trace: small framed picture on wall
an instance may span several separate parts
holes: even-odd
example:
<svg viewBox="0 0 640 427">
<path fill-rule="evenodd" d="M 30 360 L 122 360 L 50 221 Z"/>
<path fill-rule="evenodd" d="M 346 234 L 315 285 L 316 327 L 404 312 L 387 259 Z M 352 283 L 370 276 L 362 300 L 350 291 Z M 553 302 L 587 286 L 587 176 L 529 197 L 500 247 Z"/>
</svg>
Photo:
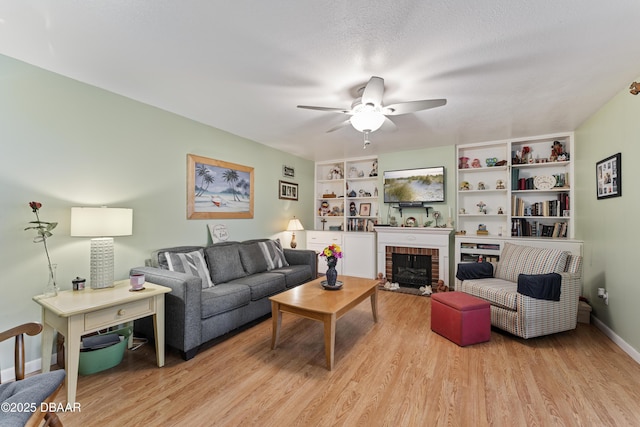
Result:
<svg viewBox="0 0 640 427">
<path fill-rule="evenodd" d="M 280 180 L 279 183 L 279 199 L 292 200 L 298 201 L 298 184 L 296 183 L 288 182 Z"/>
<path fill-rule="evenodd" d="M 603 199 L 607 198 L 618 197 L 622 195 L 621 152 L 597 162 L 596 167 L 596 185 L 597 199 Z"/>
</svg>

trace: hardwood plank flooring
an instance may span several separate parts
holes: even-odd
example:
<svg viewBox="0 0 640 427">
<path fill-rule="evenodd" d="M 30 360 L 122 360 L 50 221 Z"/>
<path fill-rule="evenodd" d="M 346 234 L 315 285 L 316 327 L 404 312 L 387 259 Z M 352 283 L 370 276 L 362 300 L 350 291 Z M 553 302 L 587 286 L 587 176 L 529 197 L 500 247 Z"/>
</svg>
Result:
<svg viewBox="0 0 640 427">
<path fill-rule="evenodd" d="M 79 377 L 77 398 L 81 406 L 81 413 L 63 413 L 59 415 L 65 426 L 253 426 L 544 426 L 640 426 L 640 366 L 592 325 L 579 324 L 577 330 L 525 341 L 498 330 L 492 330 L 490 342 L 463 348 L 430 331 L 430 298 L 389 292 L 378 292 L 378 323 L 373 323 L 370 302 L 366 300 L 338 321 L 337 327 L 334 371 L 327 371 L 325 364 L 322 323 L 284 313 L 279 348 L 270 350 L 271 320 L 266 320 L 216 345 L 201 351 L 190 361 L 184 362 L 174 350 L 167 351 L 165 368 L 156 368 L 153 346 L 148 344 L 136 351 L 127 351 L 120 366 L 97 374 Z M 56 401 L 65 402 L 63 390 Z"/>
</svg>

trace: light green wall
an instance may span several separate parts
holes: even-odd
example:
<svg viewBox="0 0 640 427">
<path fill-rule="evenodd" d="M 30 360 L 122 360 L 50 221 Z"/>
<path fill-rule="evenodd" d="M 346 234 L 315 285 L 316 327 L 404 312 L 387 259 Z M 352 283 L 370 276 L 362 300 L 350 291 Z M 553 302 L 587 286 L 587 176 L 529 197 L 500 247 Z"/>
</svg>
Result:
<svg viewBox="0 0 640 427">
<path fill-rule="evenodd" d="M 208 241 L 207 224 L 226 223 L 232 240 L 275 236 L 286 228 L 288 220 L 295 215 L 305 224 L 312 224 L 313 186 L 313 163 L 184 118 L 78 82 L 0 55 L 0 268 L 1 272 L 0 331 L 26 321 L 41 320 L 39 306 L 30 299 L 43 291 L 47 275 L 46 259 L 42 244 L 32 243 L 33 233 L 22 230 L 35 218 L 28 206 L 30 200 L 42 201 L 41 220 L 60 222 L 48 242 L 53 262 L 58 264 L 58 281 L 63 289 L 70 289 L 72 277 L 89 275 L 89 239 L 69 237 L 70 207 L 75 206 L 94 206 L 129 207 L 134 209 L 134 236 L 115 238 L 116 279 L 126 278 L 131 267 L 142 265 L 153 249 L 175 245 L 205 245 Z M 186 220 L 186 157 L 188 153 L 199 155 L 255 168 L 255 196 L 254 219 Z M 283 179 L 282 166 L 286 164 L 295 168 L 295 178 L 285 180 L 299 183 L 300 200 L 296 202 L 279 200 L 277 196 L 278 179 Z M 0 367 L 12 367 L 10 344 L 2 343 Z M 39 339 L 29 339 L 28 360 L 38 359 L 40 350 Z"/>
<path fill-rule="evenodd" d="M 640 299 L 640 287 L 635 265 L 638 264 L 638 243 L 640 234 L 635 221 L 640 210 L 640 201 L 636 186 L 640 179 L 640 168 L 635 164 L 640 155 L 639 133 L 640 111 L 640 96 L 634 96 L 625 88 L 575 131 L 576 147 L 575 161 L 577 212 L 577 237 L 585 241 L 584 295 L 588 297 L 592 305 L 595 316 L 633 348 L 640 352 L 640 311 L 637 306 Z M 622 197 L 600 200 L 596 198 L 595 166 L 597 162 L 618 152 L 622 152 Z M 609 294 L 609 306 L 597 297 L 597 287 L 605 287 Z"/>
</svg>

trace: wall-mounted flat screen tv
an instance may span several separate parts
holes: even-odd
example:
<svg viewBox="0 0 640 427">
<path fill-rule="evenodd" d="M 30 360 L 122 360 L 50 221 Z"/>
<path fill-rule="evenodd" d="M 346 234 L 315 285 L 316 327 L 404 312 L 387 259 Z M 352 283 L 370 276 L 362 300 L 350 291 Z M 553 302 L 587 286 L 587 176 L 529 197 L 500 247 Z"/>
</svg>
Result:
<svg viewBox="0 0 640 427">
<path fill-rule="evenodd" d="M 436 167 L 386 171 L 383 173 L 384 182 L 384 203 L 399 203 L 414 204 L 440 202 L 445 202 L 445 169 L 443 165 Z"/>
</svg>

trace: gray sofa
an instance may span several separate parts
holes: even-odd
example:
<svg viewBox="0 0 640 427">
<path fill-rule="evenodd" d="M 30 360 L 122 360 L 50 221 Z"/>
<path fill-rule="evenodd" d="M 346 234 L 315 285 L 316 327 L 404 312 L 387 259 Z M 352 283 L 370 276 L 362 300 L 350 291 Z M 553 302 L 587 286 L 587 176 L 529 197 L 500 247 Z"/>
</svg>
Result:
<svg viewBox="0 0 640 427">
<path fill-rule="evenodd" d="M 315 251 L 305 250 L 282 249 L 278 240 L 258 239 L 242 242 L 224 242 L 205 247 L 199 246 L 185 246 L 162 249 L 154 252 L 146 266 L 131 269 L 131 274 L 144 273 L 147 281 L 172 288 L 165 298 L 165 339 L 168 346 L 178 349 L 185 361 L 194 357 L 200 345 L 271 313 L 270 296 L 302 284 L 317 277 L 317 256 Z M 135 334 L 153 338 L 153 325 L 150 317 L 135 322 Z"/>
</svg>

